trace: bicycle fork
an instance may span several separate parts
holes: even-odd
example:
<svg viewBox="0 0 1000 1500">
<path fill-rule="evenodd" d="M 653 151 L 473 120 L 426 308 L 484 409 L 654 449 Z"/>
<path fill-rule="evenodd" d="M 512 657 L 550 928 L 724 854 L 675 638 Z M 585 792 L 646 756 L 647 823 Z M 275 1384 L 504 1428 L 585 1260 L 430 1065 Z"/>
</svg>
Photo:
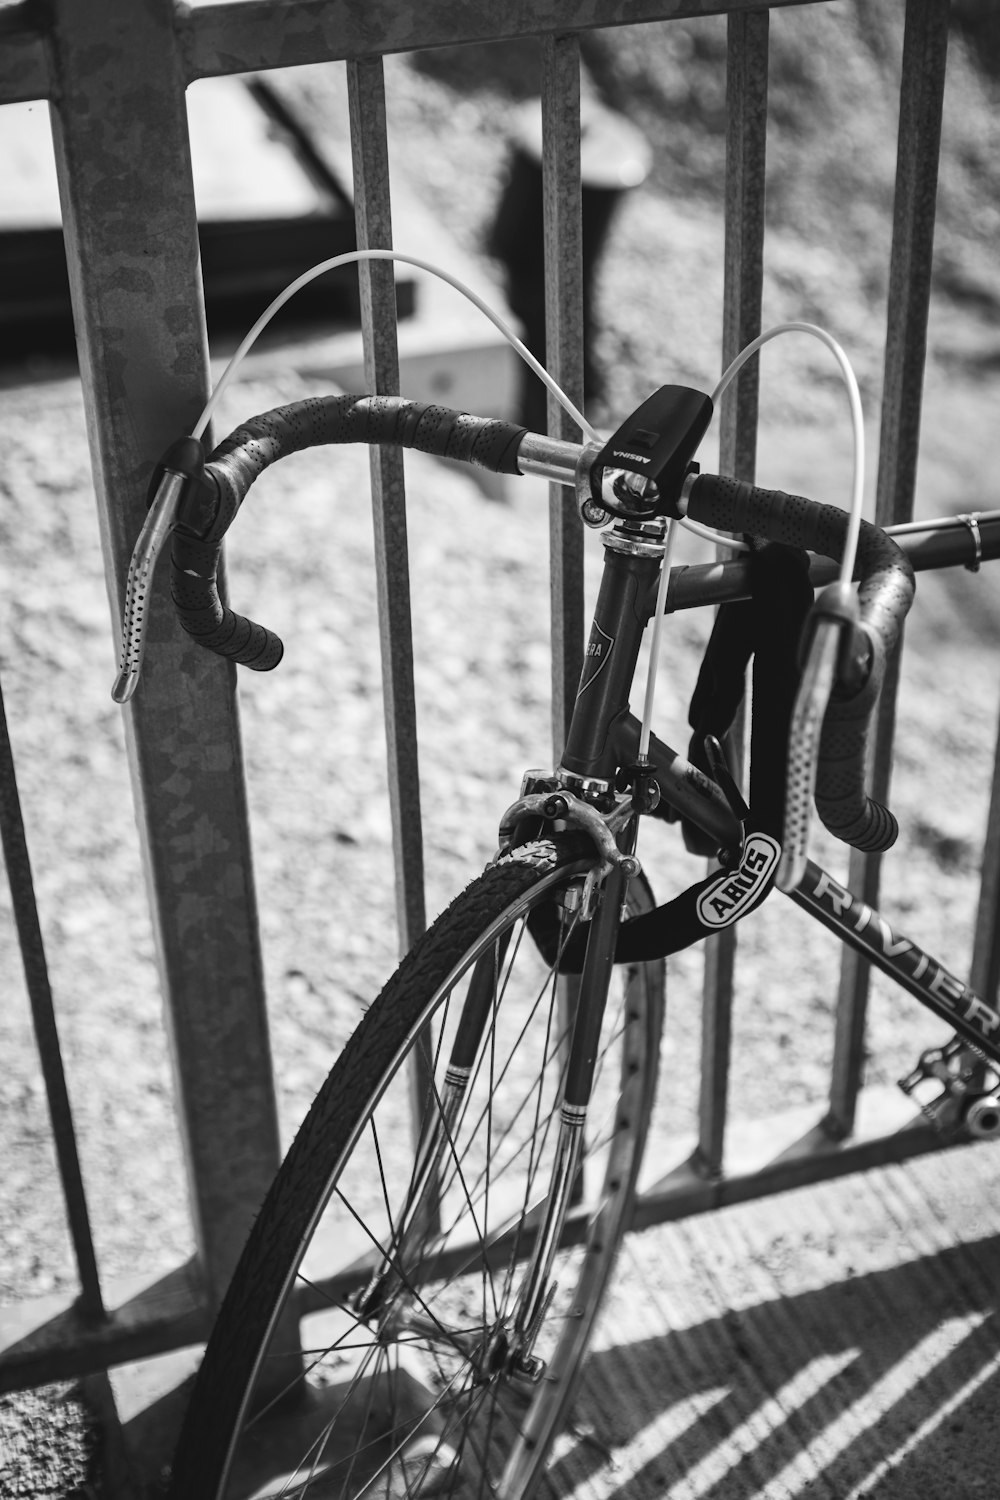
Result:
<svg viewBox="0 0 1000 1500">
<path fill-rule="evenodd" d="M 551 1274 L 568 1215 L 576 1200 L 589 1104 L 611 976 L 618 925 L 628 877 L 619 864 L 608 873 L 591 923 L 585 962 L 579 982 L 552 1168 L 542 1216 L 513 1309 L 480 1348 L 466 1350 L 485 1380 L 502 1370 L 538 1381 L 545 1368 L 532 1351 L 554 1290 Z M 379 1315 L 392 1305 L 396 1290 L 407 1281 L 406 1266 L 418 1259 L 438 1225 L 438 1196 L 443 1169 L 454 1142 L 479 1047 L 493 1012 L 510 934 L 478 961 L 441 1090 L 421 1135 L 408 1200 L 392 1241 L 374 1274 L 353 1302 L 354 1312 L 363 1319 Z"/>
<path fill-rule="evenodd" d="M 476 963 L 441 1088 L 433 1092 L 417 1146 L 409 1190 L 390 1244 L 367 1284 L 351 1301 L 354 1311 L 363 1321 L 380 1314 L 390 1303 L 395 1290 L 406 1283 L 406 1265 L 419 1260 L 425 1244 L 439 1231 L 442 1167 L 448 1155 L 454 1153 L 454 1144 L 481 1041 L 494 1006 L 511 934 L 505 933 Z"/>
<path fill-rule="evenodd" d="M 544 1369 L 531 1352 L 553 1292 L 552 1271 L 568 1214 L 575 1198 L 589 1104 L 627 877 L 621 866 L 614 866 L 605 880 L 600 902 L 591 923 L 586 956 L 581 977 L 551 1179 L 544 1216 L 515 1305 L 512 1321 L 512 1341 L 518 1369 L 537 1381 Z"/>
</svg>

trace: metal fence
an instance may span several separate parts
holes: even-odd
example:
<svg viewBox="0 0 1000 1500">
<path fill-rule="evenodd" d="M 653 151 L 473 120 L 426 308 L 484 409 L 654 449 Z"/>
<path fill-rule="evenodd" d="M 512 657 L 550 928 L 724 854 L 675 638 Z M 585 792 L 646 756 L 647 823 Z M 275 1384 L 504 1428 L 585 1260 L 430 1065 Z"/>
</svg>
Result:
<svg viewBox="0 0 1000 1500">
<path fill-rule="evenodd" d="M 723 359 L 727 361 L 761 330 L 769 13 L 741 0 L 558 0 L 528 6 L 482 6 L 477 0 L 420 5 L 271 0 L 176 8 L 171 0 L 55 0 L 0 9 L 0 101 L 49 100 L 98 510 L 111 600 L 117 610 L 142 517 L 142 497 L 153 460 L 180 431 L 187 431 L 210 391 L 184 90 L 194 79 L 347 60 L 358 246 L 391 246 L 383 54 L 534 34 L 543 41 L 542 116 L 548 368 L 576 402 L 583 402 L 579 32 L 590 28 L 670 20 L 681 16 L 728 15 Z M 124 1313 L 106 1313 L 64 1079 L 7 733 L 0 738 L 0 810 L 5 854 L 77 1262 L 80 1292 L 42 1310 L 18 1307 L 5 1314 L 0 1390 L 108 1367 L 202 1338 L 276 1165 L 278 1140 L 233 668 L 181 636 L 162 597 L 153 601 L 149 652 L 141 689 L 127 711 L 127 743 L 168 1015 L 195 1227 L 198 1275 L 181 1268 Z M 947 0 L 907 0 L 876 518 L 883 526 L 911 518 L 921 407 L 948 22 Z M 868 967 L 845 951 L 828 1117 L 794 1156 L 778 1166 L 738 1177 L 723 1175 L 735 937 L 716 938 L 707 948 L 705 1026 L 697 1164 L 676 1175 L 640 1203 L 639 1224 L 804 1182 L 931 1147 L 928 1134 L 861 1138 L 852 1132 L 860 1084 Z M 397 451 L 372 452 L 371 469 L 400 945 L 407 948 L 425 924 L 402 459 Z M 572 497 L 551 486 L 553 733 L 558 741 L 583 664 L 582 538 Z M 392 270 L 384 263 L 360 269 L 368 388 L 399 389 Z M 989 996 L 1000 968 L 996 917 L 1000 886 L 1000 780 L 996 779 L 985 854 L 972 982 Z M 721 414 L 721 470 L 753 478 L 758 406 L 752 370 L 727 396 Z M 886 691 L 873 777 L 876 795 L 885 795 L 893 749 L 894 691 Z M 206 772 L 197 792 L 178 795 L 175 772 L 196 739 L 204 747 Z M 880 866 L 857 855 L 851 880 L 874 905 Z M 236 884 L 224 879 L 223 856 L 184 857 L 200 827 L 199 847 L 225 851 L 246 877 Z M 549 406 L 551 430 L 576 438 L 561 407 Z M 192 687 L 182 701 L 170 685 L 182 674 Z"/>
</svg>

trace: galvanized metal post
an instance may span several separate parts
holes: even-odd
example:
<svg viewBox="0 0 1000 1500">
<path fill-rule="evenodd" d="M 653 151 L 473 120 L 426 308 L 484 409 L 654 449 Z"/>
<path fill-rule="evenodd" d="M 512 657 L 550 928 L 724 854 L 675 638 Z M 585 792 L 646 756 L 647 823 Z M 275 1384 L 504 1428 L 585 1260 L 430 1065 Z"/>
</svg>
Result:
<svg viewBox="0 0 1000 1500">
<path fill-rule="evenodd" d="M 580 137 L 580 49 L 577 35 L 546 36 L 542 49 L 542 161 L 546 368 L 580 410 L 584 409 L 582 200 Z M 553 753 L 557 765 L 564 746 L 582 673 L 584 642 L 583 528 L 574 495 L 562 485 L 549 484 L 551 668 Z M 559 1029 L 568 1036 L 578 1004 L 579 978 L 562 975 L 558 980 Z M 547 432 L 570 441 L 579 441 L 582 433 L 550 391 L 547 403 Z M 582 1190 L 582 1177 L 576 1184 L 576 1200 Z"/>
<path fill-rule="evenodd" d="M 145 514 L 145 491 L 152 466 L 168 443 L 189 430 L 207 395 L 207 355 L 184 95 L 171 0 L 54 0 L 50 8 L 54 137 L 85 405 L 113 619 L 117 635 L 129 556 Z M 220 1298 L 279 1156 L 234 669 L 196 646 L 175 626 L 162 579 L 152 600 L 144 681 L 125 715 L 128 754 L 175 1069 L 198 1249 L 210 1302 Z"/>
<path fill-rule="evenodd" d="M 948 0 L 907 0 L 898 137 L 896 189 L 887 319 L 887 333 L 875 521 L 883 527 L 912 519 L 918 453 L 933 248 L 937 182 L 948 36 Z M 852 1132 L 862 1075 L 870 966 L 860 955 L 845 947 L 842 962 L 832 1069 L 830 1107 L 824 1126 L 835 1139 Z M 871 765 L 871 794 L 884 803 L 889 797 L 899 666 L 899 653 L 888 669 L 881 699 Z M 848 882 L 870 907 L 878 907 L 881 858 L 852 851 Z"/>
<path fill-rule="evenodd" d="M 390 801 L 396 871 L 396 899 L 399 951 L 404 955 L 422 933 L 426 924 L 404 475 L 402 451 L 394 446 L 372 448 L 370 456 L 378 605 Z M 383 65 L 380 57 L 347 64 L 358 249 L 392 249 L 392 232 Z M 399 373 L 393 267 L 390 262 L 368 261 L 359 265 L 366 383 L 371 391 L 381 394 L 399 394 Z"/>
<path fill-rule="evenodd" d="M 57 1161 L 80 1283 L 77 1307 L 83 1319 L 99 1322 L 105 1313 L 86 1196 L 68 1092 L 44 946 L 3 699 L 0 692 L 0 836 L 41 1068 L 43 1075 Z"/>
<path fill-rule="evenodd" d="M 403 454 L 399 447 L 383 446 L 370 449 L 377 596 L 390 808 L 393 836 L 398 947 L 401 955 L 409 951 L 426 927 L 425 895 Z M 392 249 L 391 207 L 383 63 L 380 57 L 347 63 L 357 243 L 359 249 Z M 359 266 L 365 373 L 368 390 L 381 394 L 400 393 L 395 288 L 392 262 L 362 261 Z M 413 1138 L 418 1139 L 433 1086 L 432 1039 L 427 1029 L 412 1055 L 408 1071 Z"/>
<path fill-rule="evenodd" d="M 762 296 L 769 21 L 768 12 L 732 15 L 728 19 L 727 58 L 727 161 L 725 199 L 725 267 L 722 353 L 724 368 L 760 331 Z M 712 1178 L 722 1172 L 730 1063 L 736 944 L 735 927 L 706 940 L 703 997 L 702 1064 L 699 1103 L 699 1139 L 696 1157 L 698 1168 Z M 758 362 L 753 359 L 724 394 L 720 414 L 720 472 L 753 482 L 755 472 L 759 378 Z M 741 711 L 729 735 L 729 751 L 741 764 L 744 753 L 744 715 Z"/>
<path fill-rule="evenodd" d="M 722 360 L 723 368 L 760 333 L 763 272 L 766 136 L 768 93 L 769 12 L 730 14 L 727 23 L 727 142 L 725 202 L 725 246 Z M 751 360 L 723 395 L 720 413 L 720 471 L 752 482 L 755 474 L 759 391 L 759 360 Z"/>
<path fill-rule="evenodd" d="M 580 156 L 580 43 L 576 35 L 547 36 L 543 45 L 542 122 L 543 220 L 545 275 L 546 363 L 552 376 L 581 410 L 583 402 L 583 301 L 582 200 Z M 562 752 L 583 665 L 584 600 L 582 527 L 574 497 L 563 485 L 549 485 L 552 661 L 552 724 L 555 755 Z M 550 392 L 548 400 L 548 433 L 572 441 L 580 441 L 579 429 Z"/>
<path fill-rule="evenodd" d="M 971 987 L 990 1005 L 996 1004 L 1000 987 L 1000 731 L 998 734 L 990 805 L 984 842 L 981 869 L 981 881 L 970 973 Z"/>
</svg>

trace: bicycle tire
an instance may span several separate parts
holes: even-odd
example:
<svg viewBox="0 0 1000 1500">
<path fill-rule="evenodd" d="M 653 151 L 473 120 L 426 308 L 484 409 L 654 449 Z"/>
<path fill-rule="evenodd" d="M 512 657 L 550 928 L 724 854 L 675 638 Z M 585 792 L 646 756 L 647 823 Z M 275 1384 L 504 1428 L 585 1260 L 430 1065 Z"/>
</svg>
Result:
<svg viewBox="0 0 1000 1500">
<path fill-rule="evenodd" d="M 206 1350 L 178 1445 L 169 1495 L 176 1500 L 234 1500 L 252 1495 L 495 1495 L 518 1500 L 535 1493 L 554 1439 L 565 1419 L 620 1241 L 627 1227 L 654 1097 L 664 1005 L 663 962 L 615 968 L 602 1037 L 583 1177 L 587 1207 L 574 1209 L 568 1229 L 583 1249 L 560 1250 L 558 1300 L 549 1304 L 535 1344 L 545 1373 L 513 1371 L 497 1356 L 518 1281 L 516 1272 L 539 1212 L 536 1195 L 548 1177 L 567 1027 L 552 1017 L 561 985 L 526 933 L 528 912 L 580 888 L 595 859 L 588 840 L 562 835 L 526 846 L 487 869 L 442 914 L 397 970 L 349 1040 L 303 1123 L 257 1218 Z M 492 985 L 488 1024 L 458 1117 L 446 1126 L 437 1177 L 442 1207 L 438 1224 L 414 1190 L 413 1148 L 399 1121 L 409 1108 L 405 1061 L 436 1026 L 435 1071 L 440 1080 L 447 1069 L 444 1039 L 473 1004 L 454 1000 L 466 976 L 502 973 L 502 988 Z M 332 1238 L 349 1257 L 356 1239 L 368 1248 L 352 1268 L 320 1283 L 315 1268 Z M 630 910 L 651 908 L 652 898 L 641 876 L 630 883 Z M 424 1120 L 440 1119 L 446 1083 L 436 1082 Z M 302 1322 L 302 1352 L 289 1355 L 281 1337 Z M 387 1282 L 371 1312 L 373 1269 Z M 351 1306 L 349 1296 L 370 1298 L 365 1322 Z M 567 934 L 580 914 L 559 909 Z M 389 1175 L 404 1185 L 391 1199 Z"/>
</svg>

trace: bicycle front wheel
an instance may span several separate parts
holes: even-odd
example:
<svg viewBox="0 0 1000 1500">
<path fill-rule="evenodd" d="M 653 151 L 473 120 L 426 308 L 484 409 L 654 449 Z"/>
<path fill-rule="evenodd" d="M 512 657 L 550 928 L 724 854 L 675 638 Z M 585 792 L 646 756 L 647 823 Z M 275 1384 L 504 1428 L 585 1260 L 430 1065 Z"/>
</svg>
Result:
<svg viewBox="0 0 1000 1500">
<path fill-rule="evenodd" d="M 663 964 L 616 967 L 606 1010 L 582 1158 L 552 1277 L 529 1327 L 519 1297 L 526 1264 L 545 1214 L 556 1151 L 576 981 L 557 972 L 559 950 L 579 923 L 594 852 L 580 839 L 560 836 L 516 850 L 473 882 L 419 942 L 361 1021 L 311 1108 L 260 1212 L 205 1353 L 175 1461 L 171 1493 L 178 1500 L 244 1500 L 269 1496 L 396 1497 L 425 1495 L 527 1497 L 539 1486 L 577 1384 L 584 1355 L 630 1212 L 653 1100 L 663 1013 Z M 633 879 L 629 902 L 636 912 L 652 905 L 647 886 Z M 553 940 L 544 958 L 527 925 L 534 915 Z"/>
</svg>

